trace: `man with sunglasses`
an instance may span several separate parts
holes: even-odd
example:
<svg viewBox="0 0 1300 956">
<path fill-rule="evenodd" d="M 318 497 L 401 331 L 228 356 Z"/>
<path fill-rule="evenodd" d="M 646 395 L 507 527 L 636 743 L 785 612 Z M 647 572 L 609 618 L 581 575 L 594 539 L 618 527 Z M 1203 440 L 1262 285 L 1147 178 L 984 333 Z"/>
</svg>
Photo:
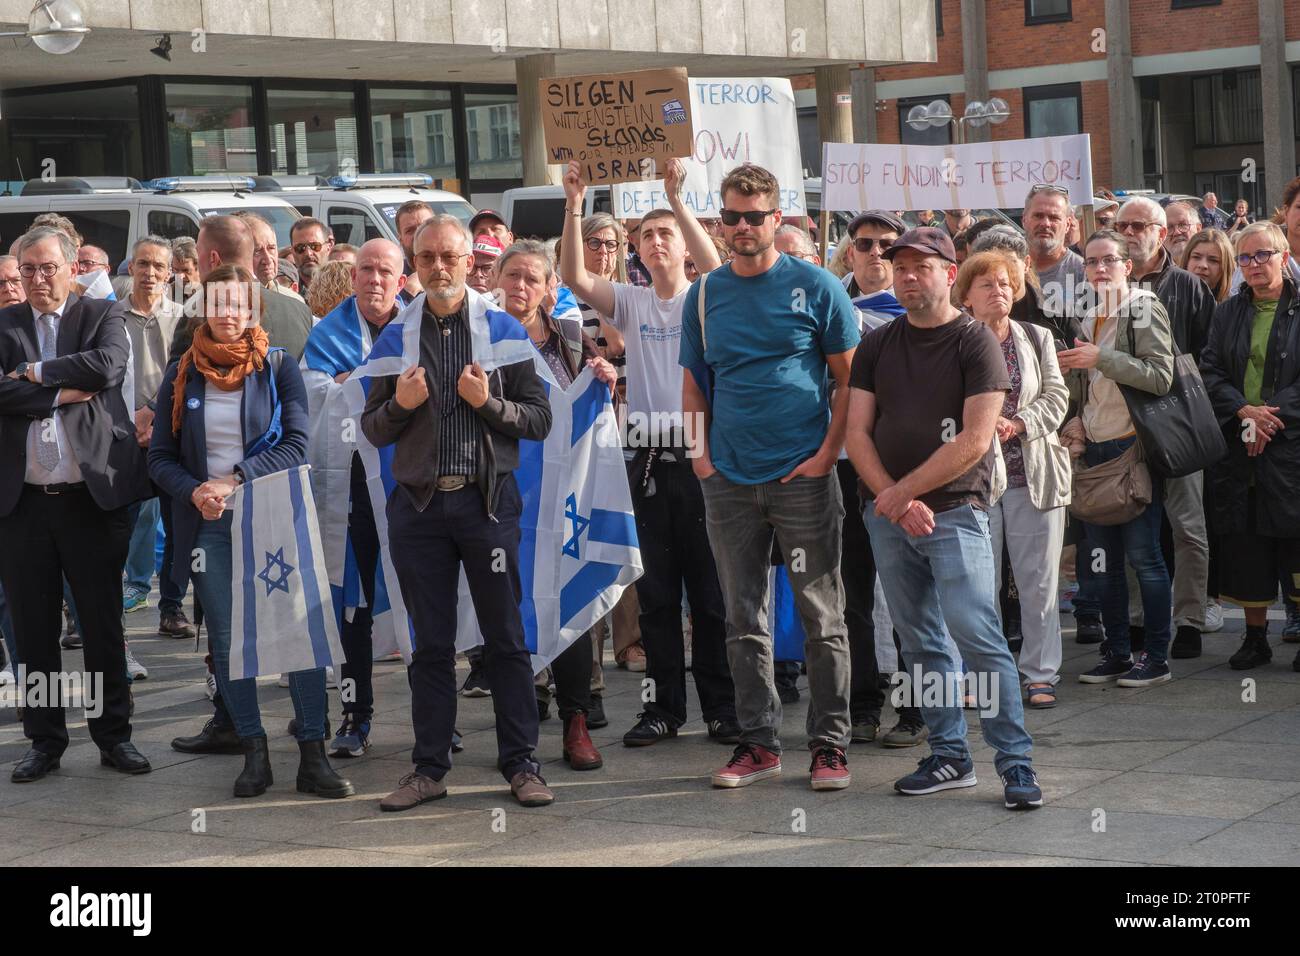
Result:
<svg viewBox="0 0 1300 956">
<path fill-rule="evenodd" d="M 711 776 L 715 787 L 738 787 L 781 774 L 781 704 L 774 685 L 772 636 L 767 621 L 769 564 L 774 538 L 781 549 L 803 626 L 810 695 L 811 786 L 816 790 L 845 788 L 851 782 L 844 752 L 850 738 L 849 689 L 850 663 L 840 566 L 843 502 L 835 468 L 844 437 L 849 368 L 860 337 L 856 313 L 841 284 L 827 271 L 776 251 L 773 236 L 781 221 L 779 183 L 767 169 L 749 163 L 732 170 L 721 183 L 723 233 L 734 259 L 690 288 L 684 304 L 680 356 L 684 413 L 708 425 L 691 433 L 694 472 L 702 482 L 708 531 L 718 568 L 727 614 L 727 646 L 741 735 L 731 760 Z"/>
<path fill-rule="evenodd" d="M 305 296 L 317 269 L 327 261 L 334 246 L 334 240 L 328 227 L 321 221 L 312 217 L 303 217 L 296 221 L 291 228 L 290 235 L 291 255 L 299 270 L 300 282 L 300 293 Z"/>
<path fill-rule="evenodd" d="M 675 736 L 688 715 L 680 596 L 684 585 L 693 617 L 692 672 L 710 738 L 732 743 L 738 741 L 735 694 L 727 661 L 724 603 L 704 521 L 704 497 L 688 456 L 682 411 L 681 373 L 677 364 L 684 300 L 692 286 L 683 266 L 688 251 L 703 275 L 721 265 L 712 239 L 682 200 L 685 171 L 679 160 L 669 162 L 664 183 L 671 210 L 653 209 L 640 220 L 638 236 L 642 255 L 653 282 L 649 288 L 608 281 L 587 271 L 580 238 L 586 187 L 579 162 L 571 162 L 564 178 L 567 212 L 561 244 L 561 271 L 576 297 L 606 317 L 623 337 L 626 357 L 628 470 L 645 574 L 636 583 L 647 676 L 656 691 L 623 739 L 626 746 L 648 746 Z M 667 430 L 655 426 L 666 419 L 674 425 Z"/>
<path fill-rule="evenodd" d="M 474 238 L 473 247 L 473 260 L 467 275 L 467 285 L 481 294 L 488 294 L 491 290 L 493 272 L 497 261 L 505 250 L 498 239 L 490 233 L 484 232 Z"/>
<path fill-rule="evenodd" d="M 1164 245 L 1169 233 L 1167 213 L 1157 202 L 1145 197 L 1134 197 L 1123 204 L 1116 221 L 1117 230 L 1124 236 L 1133 265 L 1129 284 L 1155 293 L 1168 314 L 1176 350 L 1199 358 L 1206 341 L 1217 301 L 1205 281 L 1178 267 Z M 1175 660 L 1200 657 L 1209 571 L 1209 555 L 1203 495 L 1203 473 L 1198 473 L 1164 481 L 1163 506 L 1173 537 L 1173 586 L 1175 635 L 1169 652 Z M 1136 589 L 1130 581 L 1130 621 L 1142 620 Z M 1133 636 L 1141 641 L 1145 633 L 1136 629 Z"/>
</svg>

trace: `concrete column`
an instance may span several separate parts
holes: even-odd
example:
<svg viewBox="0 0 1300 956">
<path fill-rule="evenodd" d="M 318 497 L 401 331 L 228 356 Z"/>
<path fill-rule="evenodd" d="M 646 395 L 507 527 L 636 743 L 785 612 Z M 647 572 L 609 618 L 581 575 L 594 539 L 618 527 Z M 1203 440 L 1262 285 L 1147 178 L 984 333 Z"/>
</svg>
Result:
<svg viewBox="0 0 1300 956">
<path fill-rule="evenodd" d="M 1285 50 L 1285 16 L 1283 0 L 1259 0 L 1260 57 L 1261 65 L 1261 95 L 1263 106 L 1264 154 L 1262 161 L 1268 194 L 1263 201 L 1266 209 L 1279 200 L 1283 188 L 1296 174 L 1295 128 L 1291 73 Z"/>
<path fill-rule="evenodd" d="M 850 66 L 845 65 L 817 67 L 815 73 L 816 95 L 819 135 L 821 142 L 835 142 L 844 143 L 853 142 L 853 107 L 847 104 L 839 104 L 836 97 L 840 94 L 850 94 L 851 88 Z"/>
<path fill-rule="evenodd" d="M 533 54 L 516 59 L 515 66 L 524 186 L 559 184 L 562 180 L 562 171 L 559 165 L 548 165 L 541 118 L 541 101 L 538 90 L 538 81 L 542 78 L 557 75 L 555 54 Z"/>
<path fill-rule="evenodd" d="M 1142 114 L 1137 82 L 1133 75 L 1130 21 L 1128 0 L 1105 0 L 1105 31 L 1109 104 L 1109 130 L 1111 149 L 1111 174 L 1109 183 L 1096 183 L 1113 188 L 1142 188 L 1144 184 L 1142 129 Z"/>
<path fill-rule="evenodd" d="M 987 37 L 985 7 L 984 0 L 961 0 L 961 32 L 963 59 L 964 93 L 968 104 L 973 101 L 986 102 L 990 96 L 987 59 Z M 990 138 L 989 125 L 978 127 L 963 123 L 966 142 L 987 142 Z"/>
<path fill-rule="evenodd" d="M 860 68 L 850 70 L 853 141 L 860 143 L 873 143 L 878 142 L 876 102 L 876 80 L 873 68 Z"/>
</svg>

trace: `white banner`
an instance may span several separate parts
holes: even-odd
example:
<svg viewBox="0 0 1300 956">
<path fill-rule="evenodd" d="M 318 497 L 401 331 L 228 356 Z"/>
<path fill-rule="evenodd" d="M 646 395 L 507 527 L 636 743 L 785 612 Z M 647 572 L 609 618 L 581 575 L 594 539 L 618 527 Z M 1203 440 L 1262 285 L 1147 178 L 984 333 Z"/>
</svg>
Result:
<svg viewBox="0 0 1300 956">
<path fill-rule="evenodd" d="M 868 209 L 910 210 L 972 208 L 1021 208 L 1031 187 L 1042 184 L 1066 187 L 1072 205 L 1091 204 L 1093 196 L 1089 134 L 942 146 L 824 143 L 822 205 L 832 211 L 858 211 Z"/>
<path fill-rule="evenodd" d="M 721 206 L 719 187 L 726 173 L 748 161 L 772 171 L 781 186 L 780 207 L 785 216 L 806 216 L 803 187 L 804 178 L 793 91 L 787 78 L 736 78 L 690 78 L 694 138 L 692 158 L 684 161 L 688 172 L 683 194 L 686 206 L 700 218 L 718 218 Z M 611 187 L 613 215 L 621 219 L 639 219 L 652 209 L 669 207 L 662 180 L 622 183 Z"/>
</svg>

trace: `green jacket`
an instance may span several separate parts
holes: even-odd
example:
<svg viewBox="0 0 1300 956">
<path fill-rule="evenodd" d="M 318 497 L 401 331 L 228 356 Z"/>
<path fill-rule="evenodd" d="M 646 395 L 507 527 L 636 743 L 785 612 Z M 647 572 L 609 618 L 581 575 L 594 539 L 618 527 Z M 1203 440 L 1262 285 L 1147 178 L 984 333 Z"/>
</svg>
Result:
<svg viewBox="0 0 1300 956">
<path fill-rule="evenodd" d="M 1164 307 L 1154 293 L 1134 288 L 1121 307 L 1114 347 L 1101 349 L 1096 369 L 1104 376 L 1120 384 L 1130 386 L 1158 396 L 1168 393 L 1173 381 L 1174 349 L 1170 320 Z M 1087 370 L 1071 370 L 1067 378 L 1071 396 L 1081 410 L 1087 398 Z M 1083 318 L 1083 329 L 1091 337 L 1095 313 L 1091 310 Z"/>
</svg>

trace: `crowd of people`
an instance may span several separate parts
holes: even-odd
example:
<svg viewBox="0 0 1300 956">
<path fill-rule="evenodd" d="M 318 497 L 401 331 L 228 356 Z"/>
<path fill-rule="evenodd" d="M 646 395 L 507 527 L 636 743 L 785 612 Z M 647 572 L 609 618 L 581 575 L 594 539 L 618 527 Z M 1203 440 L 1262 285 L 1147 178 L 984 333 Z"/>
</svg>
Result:
<svg viewBox="0 0 1300 956">
<path fill-rule="evenodd" d="M 386 541 L 381 541 L 359 454 L 349 453 L 347 537 L 362 592 L 339 619 L 344 661 L 284 676 L 294 704 L 298 791 L 342 798 L 354 789 L 331 763 L 367 754 L 374 716 L 372 615 L 381 550 L 387 547 L 411 621 L 412 768 L 379 806 L 395 813 L 444 796 L 457 748 L 457 696 L 492 697 L 501 774 L 524 807 L 554 801 L 537 756 L 538 728 L 554 701 L 563 725 L 563 759 L 576 772 L 604 765 L 589 730 L 605 726 L 603 650 L 655 687 L 622 743 L 668 748 L 690 715 L 689 669 L 708 737 L 733 748 L 710 782 L 731 789 L 782 774 L 783 705 L 800 699 L 795 678 L 807 671 L 809 780 L 814 791 L 848 788 L 850 743 L 929 749 L 895 789 L 911 796 L 976 785 L 964 710 L 976 707 L 1010 810 L 1043 805 L 1023 711 L 1055 707 L 1063 691 L 1061 611 L 1073 611 L 1076 642 L 1098 645 L 1099 658 L 1078 680 L 1140 689 L 1172 680 L 1171 661 L 1202 655 L 1202 636 L 1223 628 L 1223 602 L 1244 608 L 1245 635 L 1229 666 L 1243 670 L 1271 664 L 1268 611 L 1281 594 L 1287 609 L 1282 641 L 1300 642 L 1300 176 L 1287 185 L 1276 221 L 1252 222 L 1241 202 L 1230 218 L 1209 193 L 1202 205 L 1102 196 L 1088 237 L 1065 189 L 1036 185 L 1025 198 L 1022 229 L 959 209 L 912 228 L 893 210 L 858 213 L 827 266 L 803 228 L 782 222 L 776 178 L 747 163 L 722 181 L 720 219 L 702 223 L 680 199 L 685 170 L 673 160 L 666 177 L 668 204 L 628 227 L 607 214 L 583 215 L 586 187 L 576 162 L 566 170 L 563 233 L 553 245 L 515 237 L 501 215 L 485 209 L 467 225 L 414 199 L 396 210 L 397 241 L 336 245 L 326 223 L 302 217 L 282 250 L 271 225 L 254 213 L 206 217 L 196 239 L 140 238 L 109 298 L 99 297 L 109 260 L 60 215 L 40 216 L 0 263 L 0 536 L 0 601 L 7 663 L 0 680 L 61 670 L 60 648 L 83 647 L 87 670 L 102 675 L 105 708 L 87 724 L 105 765 L 130 774 L 152 769 L 131 740 L 131 681 L 148 676 L 124 642 L 124 614 L 147 606 L 158 567 L 160 634 L 185 640 L 206 633 L 212 715 L 198 734 L 171 742 L 183 753 L 244 755 L 233 794 L 256 797 L 274 784 L 254 678 L 231 679 L 232 499 L 241 484 L 318 459 L 313 422 L 399 313 L 418 314 L 419 363 L 373 383 L 358 426 L 371 445 L 393 450 Z M 532 360 L 483 370 L 472 343 L 491 313 L 518 322 L 561 388 L 590 368 L 626 417 L 659 424 L 623 449 L 644 572 L 611 613 L 535 675 L 521 615 L 519 442 L 543 440 L 553 424 L 546 389 Z M 1188 367 L 1201 383 L 1228 451 L 1192 473 L 1169 477 L 1148 466 L 1134 410 L 1142 395 L 1165 396 Z M 57 768 L 70 739 L 58 701 L 23 707 L 30 750 L 11 771 L 13 782 L 34 782 Z M 776 564 L 803 626 L 803 662 L 778 658 L 769 616 Z M 457 687 L 455 607 L 463 571 L 483 638 Z M 1105 516 L 1079 501 L 1078 477 L 1118 473 Z M 328 684 L 349 685 L 332 735 Z M 882 611 L 893 653 L 876 653 Z M 897 724 L 881 727 L 890 685 Z M 195 621 L 181 607 L 192 584 Z"/>
</svg>

